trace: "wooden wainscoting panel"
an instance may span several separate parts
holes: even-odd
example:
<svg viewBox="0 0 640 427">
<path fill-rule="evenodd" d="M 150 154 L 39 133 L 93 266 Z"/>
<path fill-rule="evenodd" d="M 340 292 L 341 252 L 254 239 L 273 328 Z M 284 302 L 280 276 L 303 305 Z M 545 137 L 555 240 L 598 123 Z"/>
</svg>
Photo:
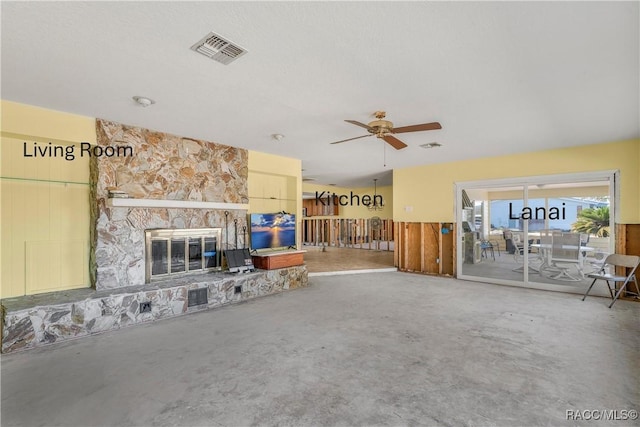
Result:
<svg viewBox="0 0 640 427">
<path fill-rule="evenodd" d="M 625 224 L 625 253 L 631 255 L 636 255 L 640 256 L 640 224 Z"/>
<path fill-rule="evenodd" d="M 405 226 L 406 234 L 406 238 L 405 242 L 406 246 L 405 252 L 408 256 L 405 260 L 405 268 L 410 271 L 420 271 L 421 260 L 420 259 L 420 247 L 421 243 L 420 236 L 420 223 L 406 223 Z"/>
<path fill-rule="evenodd" d="M 636 255 L 640 256 L 640 224 L 615 224 L 616 233 L 615 252 L 621 254 L 632 255 Z M 636 289 L 635 283 L 632 282 L 626 285 L 630 292 L 638 293 L 639 289 Z M 617 274 L 628 274 L 623 267 L 619 267 L 615 269 Z M 634 302 L 639 300 L 633 298 Z M 639 274 L 636 276 L 640 276 L 640 272 Z"/>
<path fill-rule="evenodd" d="M 443 238 L 440 223 L 417 223 L 397 222 L 395 226 L 395 242 L 394 261 L 399 270 L 432 274 L 452 274 L 453 262 L 452 263 L 451 243 L 453 239 L 448 235 Z"/>
<path fill-rule="evenodd" d="M 624 224 L 625 229 L 624 238 L 624 253 L 628 255 L 635 255 L 640 256 L 640 224 Z M 630 291 L 637 294 L 640 290 L 636 288 L 635 283 L 631 282 L 627 286 Z M 640 272 L 636 272 L 636 277 L 640 277 Z M 618 237 L 619 241 L 621 239 Z"/>
</svg>

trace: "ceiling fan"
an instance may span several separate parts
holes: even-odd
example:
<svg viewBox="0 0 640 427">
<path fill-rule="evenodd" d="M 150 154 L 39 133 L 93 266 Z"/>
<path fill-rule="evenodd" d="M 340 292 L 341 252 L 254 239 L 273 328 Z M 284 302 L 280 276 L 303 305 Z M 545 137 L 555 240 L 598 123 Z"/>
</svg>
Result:
<svg viewBox="0 0 640 427">
<path fill-rule="evenodd" d="M 336 144 L 345 142 L 374 135 L 378 138 L 382 139 L 396 149 L 399 150 L 408 146 L 405 143 L 393 136 L 393 134 L 442 129 L 440 123 L 436 122 L 394 128 L 393 123 L 384 119 L 387 114 L 383 111 L 376 111 L 374 116 L 378 119 L 366 124 L 353 120 L 344 120 L 347 122 L 365 128 L 370 134 L 333 142 L 330 144 Z"/>
</svg>

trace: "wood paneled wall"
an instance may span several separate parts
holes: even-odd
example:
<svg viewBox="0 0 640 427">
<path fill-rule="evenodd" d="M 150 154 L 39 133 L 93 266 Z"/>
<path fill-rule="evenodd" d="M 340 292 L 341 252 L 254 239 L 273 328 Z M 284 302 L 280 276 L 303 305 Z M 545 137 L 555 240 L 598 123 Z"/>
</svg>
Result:
<svg viewBox="0 0 640 427">
<path fill-rule="evenodd" d="M 456 276 L 456 253 L 455 224 L 444 223 L 395 222 L 395 242 L 394 261 L 397 268 L 402 271 L 442 275 Z M 640 224 L 616 224 L 616 253 L 640 256 Z M 449 230 L 446 234 L 442 232 L 443 227 Z M 633 283 L 629 289 L 634 290 Z"/>
<path fill-rule="evenodd" d="M 617 236 L 616 252 L 631 255 L 636 255 L 640 256 L 640 224 L 616 224 L 616 238 Z"/>
<path fill-rule="evenodd" d="M 616 224 L 616 253 L 640 256 L 640 224 Z M 631 281 L 627 286 L 630 291 L 637 292 L 640 290 L 635 289 L 635 284 Z M 627 274 L 622 271 L 618 271 L 617 274 Z M 640 272 L 636 272 L 636 276 L 640 278 Z"/>
<path fill-rule="evenodd" d="M 402 271 L 455 276 L 455 229 L 451 223 L 434 223 L 396 222 L 394 242 L 396 242 L 394 256 L 395 266 Z M 443 228 L 447 228 L 448 232 L 442 233 Z"/>
</svg>

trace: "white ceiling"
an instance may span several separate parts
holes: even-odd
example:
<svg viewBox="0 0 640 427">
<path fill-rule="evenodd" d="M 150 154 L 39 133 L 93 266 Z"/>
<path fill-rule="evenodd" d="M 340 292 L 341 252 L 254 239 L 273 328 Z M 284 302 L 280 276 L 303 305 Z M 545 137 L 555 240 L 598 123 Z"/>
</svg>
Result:
<svg viewBox="0 0 640 427">
<path fill-rule="evenodd" d="M 315 182 L 345 186 L 370 186 L 374 177 L 382 185 L 390 183 L 393 168 L 636 138 L 640 137 L 639 2 L 157 2 L 2 2 L 2 98 L 39 106 L 302 159 L 305 177 L 317 178 Z M 375 110 L 384 110 L 396 126 L 440 121 L 443 130 L 397 135 L 410 146 L 398 152 L 374 137 L 333 145 L 329 142 L 366 134 L 365 130 L 344 122 L 345 118 L 369 123 Z M 226 67 L 189 49 L 211 30 L 246 48 L 250 52 Z M 149 96 L 158 103 L 146 109 L 136 105 L 130 98 L 135 95 Z M 423 150 L 418 145 L 436 141 L 444 147 Z M 285 134 L 283 141 L 272 140 L 270 134 Z"/>
</svg>

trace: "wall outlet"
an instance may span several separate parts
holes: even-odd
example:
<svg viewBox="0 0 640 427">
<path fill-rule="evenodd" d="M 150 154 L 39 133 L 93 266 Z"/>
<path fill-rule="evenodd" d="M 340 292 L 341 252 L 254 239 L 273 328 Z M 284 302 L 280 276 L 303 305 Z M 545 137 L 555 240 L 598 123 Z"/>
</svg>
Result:
<svg viewBox="0 0 640 427">
<path fill-rule="evenodd" d="M 140 305 L 140 313 L 150 313 L 151 311 L 151 302 L 141 302 Z"/>
<path fill-rule="evenodd" d="M 438 258 L 436 258 L 436 263 L 439 264 L 440 263 L 440 259 Z"/>
</svg>

